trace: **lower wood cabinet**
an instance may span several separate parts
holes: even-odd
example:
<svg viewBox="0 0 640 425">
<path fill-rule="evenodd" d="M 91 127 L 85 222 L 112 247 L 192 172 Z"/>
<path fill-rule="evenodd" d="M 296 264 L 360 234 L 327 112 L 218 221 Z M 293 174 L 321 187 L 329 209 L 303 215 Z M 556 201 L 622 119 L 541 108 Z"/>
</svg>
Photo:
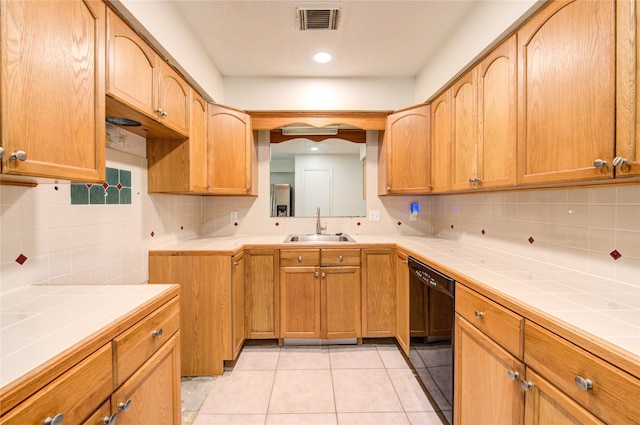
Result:
<svg viewBox="0 0 640 425">
<path fill-rule="evenodd" d="M 250 339 L 270 339 L 279 338 L 280 316 L 279 271 L 279 249 L 250 249 L 245 252 L 246 270 L 246 303 L 245 307 L 246 321 L 246 336 Z"/>
<path fill-rule="evenodd" d="M 408 255 L 400 251 L 396 251 L 395 260 L 396 294 L 396 322 L 397 324 L 396 339 L 401 348 L 407 356 L 409 356 L 410 342 L 410 299 L 409 278 Z"/>
<path fill-rule="evenodd" d="M 129 318 L 123 320 L 130 321 L 124 331 L 119 331 L 125 322 L 120 322 L 111 330 L 107 329 L 90 338 L 88 344 L 95 344 L 95 338 L 106 338 L 103 332 L 121 332 L 92 353 L 87 346 L 77 348 L 78 353 L 70 353 L 68 357 L 85 356 L 84 350 L 89 351 L 85 357 L 52 381 L 19 403 L 0 418 L 0 423 L 8 425 L 44 424 L 48 420 L 56 423 L 90 425 L 103 425 L 114 420 L 119 424 L 154 424 L 179 425 L 181 421 L 181 407 L 179 331 L 179 297 L 176 295 L 168 301 L 136 322 Z M 27 382 L 26 387 L 37 384 Z"/>
<path fill-rule="evenodd" d="M 360 291 L 360 267 L 322 267 L 320 271 L 321 281 L 321 337 L 325 339 L 346 338 L 357 338 L 361 336 Z"/>
<path fill-rule="evenodd" d="M 522 424 L 524 416 L 524 395 L 520 387 L 517 377 L 524 376 L 525 371 L 524 364 L 460 316 L 456 314 L 455 321 L 454 415 L 454 424 L 460 425 L 467 424 L 485 425 L 504 424 Z"/>
<path fill-rule="evenodd" d="M 396 298 L 394 268 L 394 248 L 385 248 L 381 249 L 362 249 L 362 337 L 393 337 L 396 333 Z"/>
<path fill-rule="evenodd" d="M 280 338 L 320 338 L 321 319 L 320 310 L 320 299 L 321 291 L 319 267 L 280 267 L 280 313 L 281 321 Z"/>
<path fill-rule="evenodd" d="M 236 358 L 240 352 L 244 343 L 246 337 L 245 314 L 245 264 L 246 264 L 244 251 L 232 257 L 232 300 L 233 306 L 232 313 L 233 317 L 232 328 L 232 358 Z"/>
</svg>

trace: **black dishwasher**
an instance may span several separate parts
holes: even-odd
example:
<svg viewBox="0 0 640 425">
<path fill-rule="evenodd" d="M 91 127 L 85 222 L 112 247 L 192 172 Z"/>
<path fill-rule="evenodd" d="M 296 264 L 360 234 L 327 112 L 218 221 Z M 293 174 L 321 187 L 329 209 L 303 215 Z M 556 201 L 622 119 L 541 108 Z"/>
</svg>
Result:
<svg viewBox="0 0 640 425">
<path fill-rule="evenodd" d="M 450 277 L 409 256 L 408 262 L 410 274 L 409 288 L 410 292 L 409 300 L 410 328 L 410 360 L 418 378 L 428 394 L 437 412 L 441 418 L 451 424 L 453 413 L 453 332 L 455 281 Z"/>
</svg>

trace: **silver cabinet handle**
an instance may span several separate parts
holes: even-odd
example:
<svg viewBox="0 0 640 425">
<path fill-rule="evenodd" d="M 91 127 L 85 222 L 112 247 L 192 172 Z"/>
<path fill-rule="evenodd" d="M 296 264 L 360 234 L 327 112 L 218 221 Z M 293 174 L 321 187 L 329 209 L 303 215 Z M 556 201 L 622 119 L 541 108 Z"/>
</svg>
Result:
<svg viewBox="0 0 640 425">
<path fill-rule="evenodd" d="M 163 334 L 163 330 L 162 328 L 158 328 L 158 329 L 152 331 L 152 336 L 155 337 L 161 337 Z"/>
<path fill-rule="evenodd" d="M 322 271 L 321 277 L 324 278 L 326 277 L 326 274 L 323 272 Z"/>
<path fill-rule="evenodd" d="M 117 421 L 117 413 L 114 413 L 110 416 L 105 416 L 102 420 L 102 425 L 115 425 Z"/>
<path fill-rule="evenodd" d="M 53 417 L 48 417 L 43 421 L 43 425 L 62 425 L 64 419 L 64 415 L 61 413 L 59 413 Z"/>
<path fill-rule="evenodd" d="M 508 370 L 508 378 L 513 381 L 518 380 L 520 376 L 519 372 L 511 370 Z"/>
<path fill-rule="evenodd" d="M 0 159 L 4 158 L 5 154 L 6 153 L 4 148 L 0 147 Z"/>
<path fill-rule="evenodd" d="M 23 162 L 27 160 L 27 156 L 26 152 L 20 150 L 11 154 L 10 158 L 14 160 L 20 161 Z"/>
<path fill-rule="evenodd" d="M 315 276 L 316 278 L 319 277 L 319 272 L 315 272 Z"/>
<path fill-rule="evenodd" d="M 124 402 L 120 402 L 118 405 L 118 410 L 121 411 L 126 412 L 130 410 L 132 402 L 131 399 L 129 399 Z"/>
<path fill-rule="evenodd" d="M 586 391 L 593 388 L 593 384 L 592 380 L 588 379 L 586 379 L 580 376 L 576 376 L 575 379 L 575 383 L 580 390 L 582 391 Z"/>
<path fill-rule="evenodd" d="M 343 257 L 341 254 L 338 258 L 341 263 L 343 261 Z"/>
<path fill-rule="evenodd" d="M 298 256 L 298 262 L 301 262 L 302 260 L 302 256 L 300 256 L 302 255 Z"/>
<path fill-rule="evenodd" d="M 593 165 L 596 168 L 601 168 L 607 165 L 607 163 L 605 160 L 599 159 L 595 159 Z"/>
<path fill-rule="evenodd" d="M 612 162 L 612 165 L 616 167 L 619 166 L 623 165 L 628 164 L 628 160 L 626 158 L 620 157 L 615 157 Z"/>
<path fill-rule="evenodd" d="M 387 186 L 386 190 L 389 191 L 391 191 L 391 187 L 389 186 Z"/>
<path fill-rule="evenodd" d="M 476 311 L 478 310 L 474 311 L 474 316 L 479 319 L 484 317 L 484 312 L 480 311 Z"/>
<path fill-rule="evenodd" d="M 402 260 L 403 265 L 404 264 L 408 264 L 408 260 Z"/>
<path fill-rule="evenodd" d="M 520 385 L 523 391 L 527 391 L 533 388 L 533 384 L 530 382 L 523 379 L 522 379 L 518 382 L 520 382 Z"/>
<path fill-rule="evenodd" d="M 475 178 L 471 178 L 469 179 L 469 183 L 473 184 L 480 183 L 480 179 L 476 177 Z"/>
<path fill-rule="evenodd" d="M 162 117 L 166 117 L 168 115 L 166 111 L 162 110 L 161 108 L 157 108 L 155 112 L 161 115 Z"/>
<path fill-rule="evenodd" d="M 239 263 L 237 260 L 235 263 L 234 261 L 234 266 L 238 266 L 239 264 Z"/>
</svg>

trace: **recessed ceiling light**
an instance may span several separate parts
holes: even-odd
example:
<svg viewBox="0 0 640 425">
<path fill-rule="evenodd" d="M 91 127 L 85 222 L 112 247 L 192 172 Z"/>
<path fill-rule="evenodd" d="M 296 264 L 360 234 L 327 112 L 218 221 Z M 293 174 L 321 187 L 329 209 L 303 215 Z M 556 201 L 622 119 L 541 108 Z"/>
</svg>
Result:
<svg viewBox="0 0 640 425">
<path fill-rule="evenodd" d="M 310 150 L 313 151 L 317 151 L 320 149 L 317 147 L 311 147 Z"/>
<path fill-rule="evenodd" d="M 332 58 L 330 54 L 326 52 L 319 52 L 314 55 L 314 60 L 318 63 L 326 63 L 330 61 L 331 61 Z"/>
</svg>

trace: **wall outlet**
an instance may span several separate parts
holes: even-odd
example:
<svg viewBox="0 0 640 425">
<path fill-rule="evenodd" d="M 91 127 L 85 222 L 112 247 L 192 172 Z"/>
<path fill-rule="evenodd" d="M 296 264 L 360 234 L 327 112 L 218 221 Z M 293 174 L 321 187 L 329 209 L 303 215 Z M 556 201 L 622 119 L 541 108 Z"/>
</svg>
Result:
<svg viewBox="0 0 640 425">
<path fill-rule="evenodd" d="M 378 210 L 370 210 L 369 213 L 369 221 L 375 222 L 379 222 L 380 220 L 380 211 Z"/>
<path fill-rule="evenodd" d="M 231 211 L 230 214 L 230 222 L 233 223 L 237 222 L 238 218 L 238 214 L 237 211 Z"/>
</svg>

